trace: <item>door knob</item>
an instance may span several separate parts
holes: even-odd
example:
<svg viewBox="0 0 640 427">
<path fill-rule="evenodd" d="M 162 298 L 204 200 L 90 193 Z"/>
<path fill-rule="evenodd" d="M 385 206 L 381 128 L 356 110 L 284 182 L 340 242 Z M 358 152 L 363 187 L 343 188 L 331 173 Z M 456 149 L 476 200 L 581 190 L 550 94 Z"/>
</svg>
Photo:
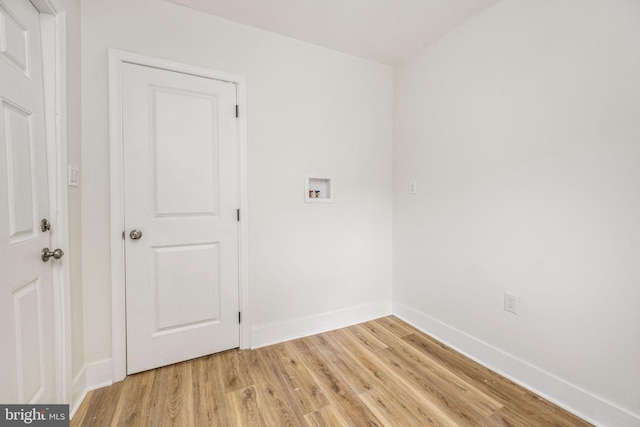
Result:
<svg viewBox="0 0 640 427">
<path fill-rule="evenodd" d="M 139 230 L 135 229 L 130 232 L 130 238 L 134 240 L 137 240 L 141 238 L 142 236 L 142 232 Z"/>
<path fill-rule="evenodd" d="M 56 260 L 61 258 L 64 254 L 64 252 L 60 249 L 59 248 L 52 251 L 48 248 L 44 248 L 42 251 L 42 258 L 43 262 L 47 262 L 52 256 Z"/>
</svg>

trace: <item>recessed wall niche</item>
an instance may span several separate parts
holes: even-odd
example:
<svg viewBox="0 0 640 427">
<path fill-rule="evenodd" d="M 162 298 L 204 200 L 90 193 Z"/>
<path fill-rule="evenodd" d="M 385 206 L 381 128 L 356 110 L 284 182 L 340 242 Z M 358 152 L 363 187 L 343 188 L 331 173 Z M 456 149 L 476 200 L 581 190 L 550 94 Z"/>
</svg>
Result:
<svg viewBox="0 0 640 427">
<path fill-rule="evenodd" d="M 307 175 L 305 178 L 305 202 L 310 203 L 333 203 L 333 190 L 332 179 L 330 178 L 313 175 Z"/>
</svg>

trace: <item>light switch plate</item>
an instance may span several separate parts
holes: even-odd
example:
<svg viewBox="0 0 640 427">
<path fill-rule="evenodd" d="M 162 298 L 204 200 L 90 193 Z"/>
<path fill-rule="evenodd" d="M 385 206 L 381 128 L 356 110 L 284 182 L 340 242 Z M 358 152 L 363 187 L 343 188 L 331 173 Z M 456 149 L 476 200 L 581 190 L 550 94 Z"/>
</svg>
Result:
<svg viewBox="0 0 640 427">
<path fill-rule="evenodd" d="M 79 167 L 75 165 L 68 165 L 68 186 L 77 187 L 79 187 L 80 183 L 79 178 Z"/>
</svg>

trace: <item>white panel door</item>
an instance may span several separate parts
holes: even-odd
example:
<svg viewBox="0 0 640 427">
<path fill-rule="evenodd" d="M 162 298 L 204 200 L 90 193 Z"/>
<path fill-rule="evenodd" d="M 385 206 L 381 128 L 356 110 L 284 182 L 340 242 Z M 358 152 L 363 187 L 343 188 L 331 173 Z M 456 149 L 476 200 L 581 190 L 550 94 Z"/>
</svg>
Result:
<svg viewBox="0 0 640 427">
<path fill-rule="evenodd" d="M 132 64 L 123 64 L 123 131 L 126 277 L 127 353 L 127 370 L 129 374 L 194 358 L 239 346 L 238 293 L 238 151 L 235 114 L 236 98 L 235 84 L 207 78 Z"/>
<path fill-rule="evenodd" d="M 55 371 L 52 275 L 52 260 L 45 263 L 41 258 L 42 248 L 51 246 L 50 232 L 40 230 L 40 220 L 49 217 L 46 147 L 44 124 L 44 101 L 39 14 L 27 0 L 0 0 L 0 343 L 0 403 L 56 403 Z"/>
</svg>

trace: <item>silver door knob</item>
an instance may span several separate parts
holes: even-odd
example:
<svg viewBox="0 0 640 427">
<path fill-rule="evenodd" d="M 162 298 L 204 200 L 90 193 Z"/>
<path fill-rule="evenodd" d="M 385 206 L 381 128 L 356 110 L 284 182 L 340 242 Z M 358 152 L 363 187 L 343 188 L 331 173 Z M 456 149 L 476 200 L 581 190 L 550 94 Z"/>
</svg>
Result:
<svg viewBox="0 0 640 427">
<path fill-rule="evenodd" d="M 141 238 L 142 236 L 142 232 L 139 230 L 135 229 L 130 232 L 130 238 L 134 240 L 137 240 Z"/>
<path fill-rule="evenodd" d="M 43 262 L 47 262 L 52 256 L 56 260 L 61 258 L 64 254 L 64 252 L 60 249 L 59 248 L 52 251 L 48 248 L 44 248 L 42 251 L 42 258 Z"/>
</svg>

